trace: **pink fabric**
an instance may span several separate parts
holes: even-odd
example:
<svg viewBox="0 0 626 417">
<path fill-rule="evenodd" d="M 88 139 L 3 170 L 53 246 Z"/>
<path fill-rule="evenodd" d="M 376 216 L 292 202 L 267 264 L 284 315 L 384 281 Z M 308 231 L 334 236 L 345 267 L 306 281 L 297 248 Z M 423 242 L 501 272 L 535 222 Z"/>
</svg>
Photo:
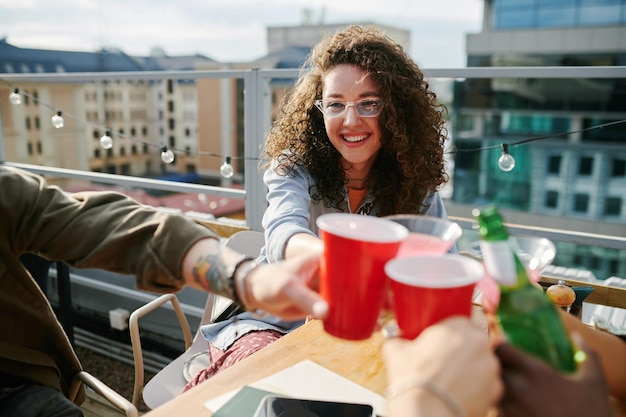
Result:
<svg viewBox="0 0 626 417">
<path fill-rule="evenodd" d="M 187 383 L 182 392 L 186 391 L 211 377 L 221 371 L 231 366 L 278 339 L 283 335 L 275 330 L 264 330 L 250 332 L 237 339 L 226 351 L 217 348 L 208 342 L 211 365 L 197 374 Z"/>
</svg>

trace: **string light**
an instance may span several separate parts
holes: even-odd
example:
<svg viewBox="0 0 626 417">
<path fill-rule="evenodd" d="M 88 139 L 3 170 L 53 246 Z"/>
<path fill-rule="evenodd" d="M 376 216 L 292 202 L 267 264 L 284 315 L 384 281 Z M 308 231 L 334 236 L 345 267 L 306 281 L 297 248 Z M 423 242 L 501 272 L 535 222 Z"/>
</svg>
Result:
<svg viewBox="0 0 626 417">
<path fill-rule="evenodd" d="M 514 169 L 516 163 L 514 158 L 510 154 L 508 150 L 508 144 L 501 143 L 502 153 L 498 160 L 498 165 L 501 170 L 505 172 L 508 172 Z"/>
<path fill-rule="evenodd" d="M 64 125 L 64 120 L 62 116 L 62 112 L 61 111 L 57 111 L 57 112 L 53 117 L 52 115 L 51 121 L 53 126 L 58 129 L 62 128 Z"/>
<path fill-rule="evenodd" d="M 167 148 L 167 146 L 162 146 L 161 158 L 164 163 L 170 164 L 174 162 L 175 158 L 175 156 L 174 152 Z"/>
<path fill-rule="evenodd" d="M 231 178 L 234 174 L 234 169 L 232 165 L 231 164 L 231 157 L 227 155 L 225 162 L 221 165 L 220 170 L 220 174 L 225 178 Z"/>
<path fill-rule="evenodd" d="M 104 135 L 100 137 L 100 144 L 102 148 L 107 149 L 111 149 L 113 145 L 113 141 L 111 135 L 111 130 L 107 129 Z"/>
<path fill-rule="evenodd" d="M 457 149 L 444 152 L 446 154 L 451 154 L 489 150 L 499 147 L 503 150 L 498 162 L 498 167 L 505 172 L 511 171 L 515 166 L 515 160 L 508 151 L 509 146 L 515 146 L 534 141 L 552 138 L 558 138 L 615 125 L 626 123 L 626 119 L 622 119 L 593 126 L 577 130 L 528 138 L 509 144 L 504 144 L 474 148 Z M 35 102 L 54 110 L 56 109 L 52 106 L 39 100 L 37 96 L 33 96 L 16 88 L 0 77 L 0 81 L 14 89 L 9 95 L 9 100 L 11 104 L 18 105 L 22 103 L 22 96 L 32 99 Z M 165 163 L 172 164 L 175 160 L 175 154 L 172 149 L 149 142 L 144 141 L 131 137 L 124 136 L 122 133 L 116 135 L 135 142 L 143 143 L 144 146 L 155 147 L 161 150 L 161 158 Z M 233 157 L 227 156 L 225 161 L 220 168 L 220 174 L 226 178 L 231 178 L 234 174 L 234 170 L 231 164 L 231 159 L 254 160 L 258 160 L 258 157 Z M 100 144 L 105 149 L 111 149 L 113 139 L 111 130 L 107 129 L 105 134 L 100 139 Z M 61 111 L 56 111 L 56 113 L 51 119 L 52 123 L 55 128 L 62 128 L 64 125 L 64 119 Z M 82 124 L 100 130 L 104 130 L 104 127 L 97 126 L 70 115 L 68 116 Z M 202 155 L 223 158 L 223 156 L 212 152 L 200 151 L 196 151 L 196 155 Z M 181 152 L 187 152 L 189 151 L 179 150 Z"/>
<path fill-rule="evenodd" d="M 19 89 L 18 88 L 14 88 L 16 89 L 9 95 L 9 99 L 12 105 L 20 105 L 22 101 L 21 96 L 19 93 Z"/>
</svg>

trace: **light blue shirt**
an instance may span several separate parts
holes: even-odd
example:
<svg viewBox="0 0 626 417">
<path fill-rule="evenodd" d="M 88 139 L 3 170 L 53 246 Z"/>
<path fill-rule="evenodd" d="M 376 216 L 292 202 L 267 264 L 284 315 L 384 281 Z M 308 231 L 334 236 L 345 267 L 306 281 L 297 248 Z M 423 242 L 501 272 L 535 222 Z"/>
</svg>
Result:
<svg viewBox="0 0 626 417">
<path fill-rule="evenodd" d="M 262 225 L 265 231 L 265 245 L 261 251 L 258 260 L 264 262 L 275 262 L 283 259 L 287 242 L 296 233 L 307 233 L 318 237 L 317 217 L 327 213 L 343 212 L 326 204 L 326 200 L 313 201 L 309 192 L 317 183 L 305 168 L 297 168 L 291 177 L 279 175 L 272 166 L 264 173 L 264 182 L 268 188 L 267 199 L 269 204 L 262 219 Z M 247 311 L 229 320 L 204 326 L 201 331 L 204 338 L 220 349 L 227 349 L 236 339 L 244 334 L 252 331 L 272 329 L 285 334 L 303 324 L 303 320 L 293 322 L 283 321 L 273 316 L 259 317 Z M 433 193 L 427 197 L 422 207 L 416 207 L 415 213 L 443 218 L 447 218 L 445 207 L 439 193 Z M 376 216 L 379 216 L 379 208 L 369 190 L 355 212 Z M 347 189 L 344 198 L 349 207 Z"/>
</svg>

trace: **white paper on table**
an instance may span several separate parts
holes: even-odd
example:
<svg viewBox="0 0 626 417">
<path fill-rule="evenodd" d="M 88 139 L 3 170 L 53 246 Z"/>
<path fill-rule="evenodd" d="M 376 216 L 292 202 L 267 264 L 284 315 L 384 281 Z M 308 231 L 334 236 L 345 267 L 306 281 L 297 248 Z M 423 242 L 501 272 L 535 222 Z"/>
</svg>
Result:
<svg viewBox="0 0 626 417">
<path fill-rule="evenodd" d="M 338 374 L 310 360 L 305 360 L 283 370 L 250 384 L 252 387 L 273 392 L 277 394 L 295 398 L 356 403 L 371 404 L 377 416 L 386 416 L 386 402 L 385 398 Z M 237 389 L 207 401 L 204 406 L 213 413 L 231 399 L 240 390 Z"/>
</svg>

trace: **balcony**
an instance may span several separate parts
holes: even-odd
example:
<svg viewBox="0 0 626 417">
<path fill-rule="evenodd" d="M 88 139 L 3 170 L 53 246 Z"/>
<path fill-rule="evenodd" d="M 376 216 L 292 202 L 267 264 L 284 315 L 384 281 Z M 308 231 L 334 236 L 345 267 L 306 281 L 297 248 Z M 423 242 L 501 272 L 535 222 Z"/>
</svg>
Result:
<svg viewBox="0 0 626 417">
<path fill-rule="evenodd" d="M 260 231 L 266 192 L 258 165 L 259 152 L 277 103 L 299 72 L 295 70 L 251 70 L 166 71 L 162 72 L 46 74 L 0 74 L 0 162 L 45 175 L 52 182 L 68 189 L 111 187 L 156 206 L 204 221 L 225 237 L 242 227 Z M 625 107 L 614 102 L 615 93 L 623 98 L 626 67 L 494 67 L 424 70 L 434 90 L 449 109 L 449 129 L 456 152 L 448 151 L 451 180 L 441 191 L 452 219 L 461 225 L 465 233 L 458 243 L 461 252 L 477 239 L 470 209 L 496 200 L 502 206 L 512 234 L 542 236 L 556 242 L 558 253 L 553 266 L 543 272 L 554 279 L 564 278 L 576 285 L 591 283 L 601 288 L 607 278 L 626 278 L 626 175 L 619 161 L 626 160 Z M 155 296 L 133 289 L 133 279 L 99 271 L 72 270 L 73 306 L 82 313 L 103 316 L 117 307 L 131 311 Z M 187 289 L 180 295 L 193 327 L 198 324 L 204 302 L 203 294 Z M 157 315 L 145 328 L 173 346 L 179 346 L 178 335 L 169 334 L 170 317 Z M 501 143 L 509 143 L 518 166 L 512 172 L 501 172 L 496 165 Z M 624 308 L 626 304 L 623 295 L 616 298 L 607 291 L 597 291 L 588 300 Z M 7 97 L 17 87 L 31 102 L 11 105 Z M 58 111 L 62 111 L 66 126 L 57 130 L 47 121 Z M 99 138 L 112 126 L 113 148 L 103 150 Z M 228 179 L 220 175 L 220 167 L 229 157 L 236 174 Z M 173 165 L 162 162 L 159 155 L 165 147 L 177 155 Z M 193 183 L 171 181 L 191 172 L 203 180 Z M 601 129 L 594 129 L 604 121 L 614 121 Z M 581 159 L 588 163 L 581 169 Z"/>
</svg>

